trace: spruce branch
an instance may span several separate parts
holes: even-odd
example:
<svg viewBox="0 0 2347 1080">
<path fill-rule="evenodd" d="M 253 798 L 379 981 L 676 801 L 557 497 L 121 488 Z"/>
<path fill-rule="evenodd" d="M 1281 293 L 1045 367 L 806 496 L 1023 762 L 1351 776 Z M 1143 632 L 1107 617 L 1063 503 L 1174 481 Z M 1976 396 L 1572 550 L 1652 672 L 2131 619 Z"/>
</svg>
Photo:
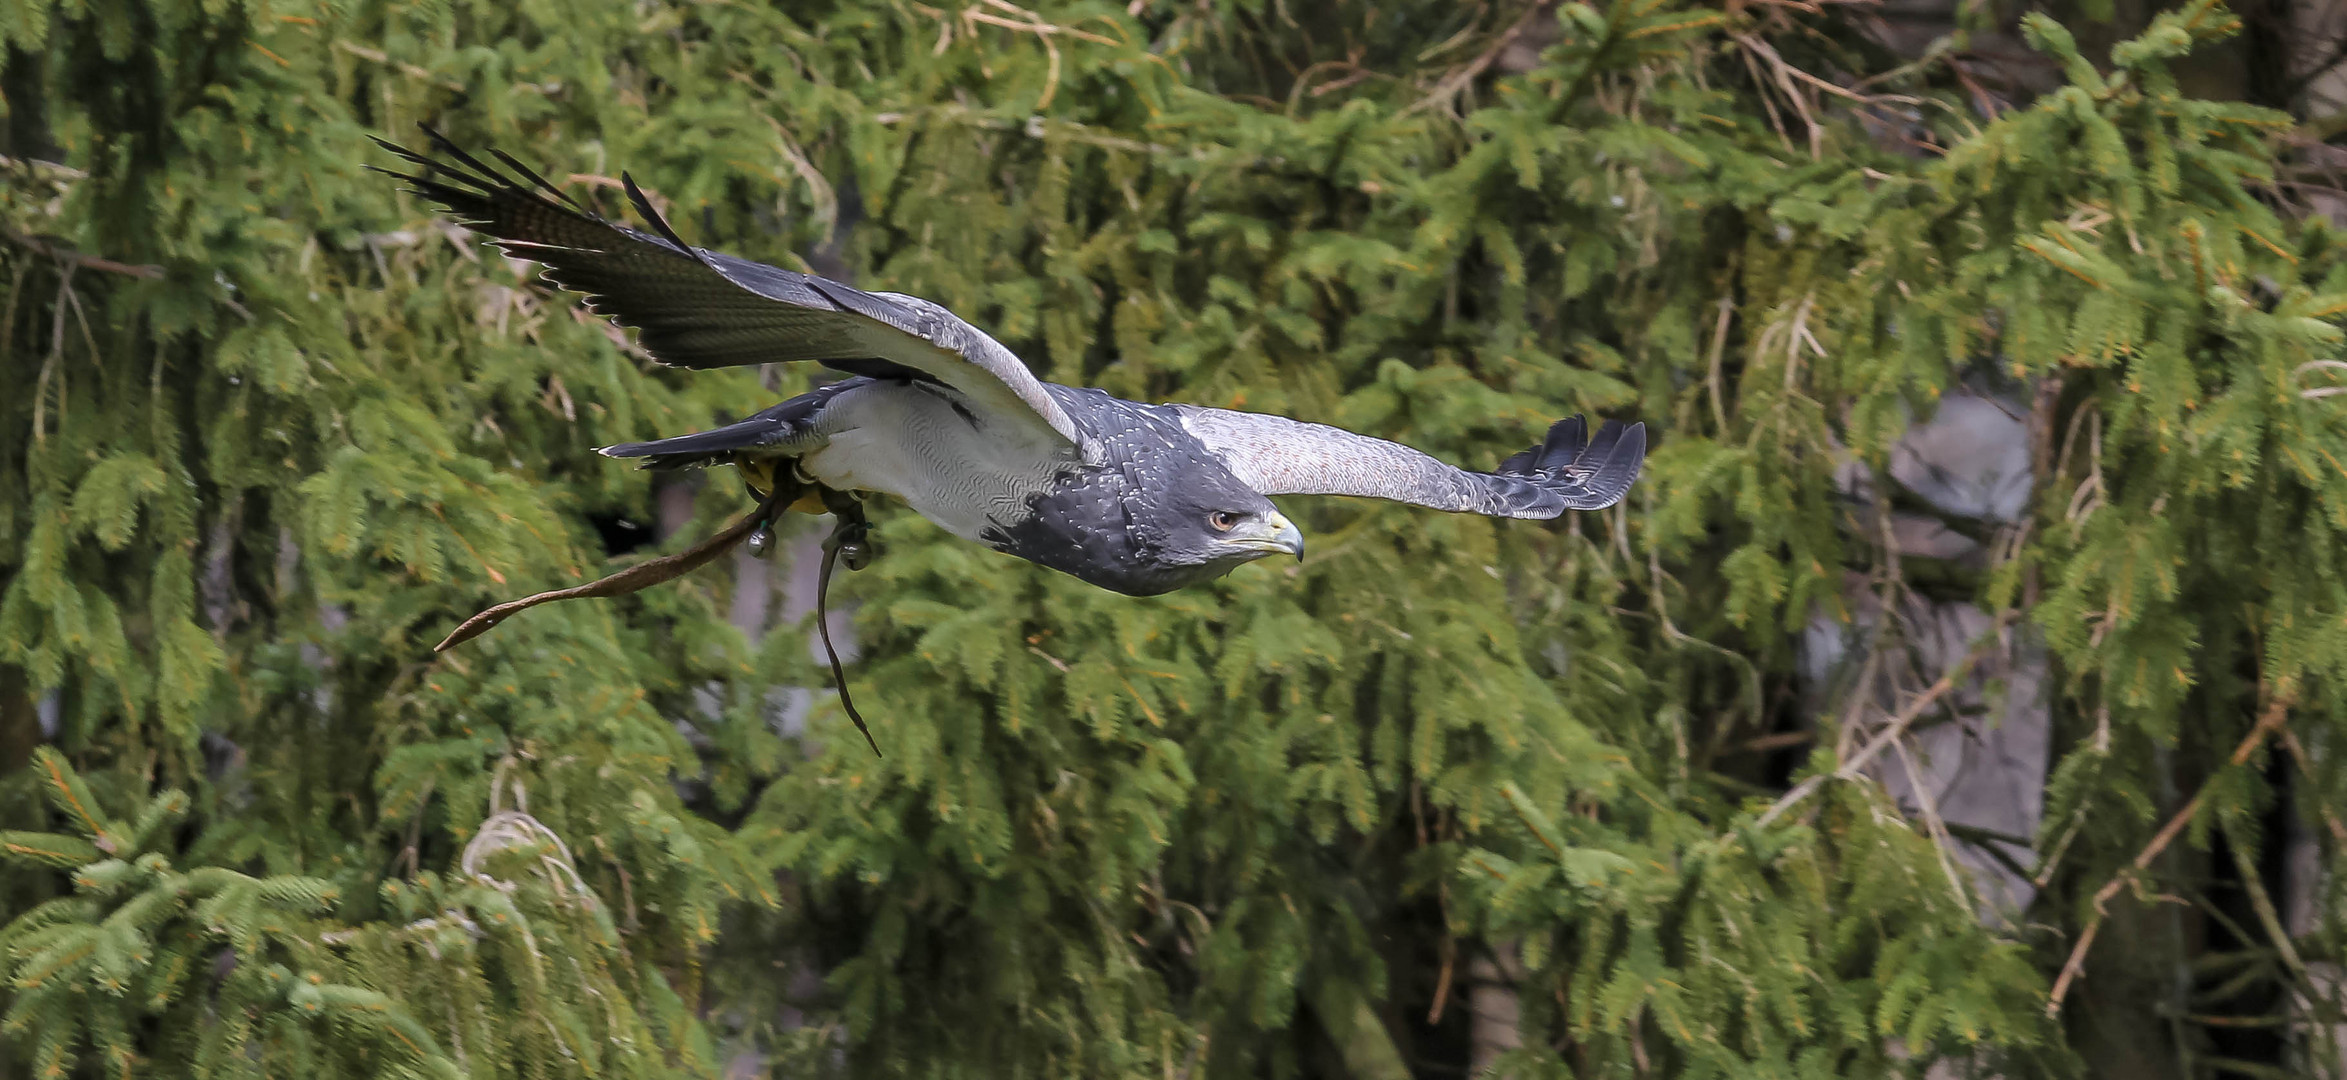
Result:
<svg viewBox="0 0 2347 1080">
<path fill-rule="evenodd" d="M 1311 1007 L 1339 1049 L 1349 1075 L 1364 1080 L 1407 1080 L 1412 1072 L 1375 1009 L 1357 987 L 1333 975 L 1323 978 L 1310 994 Z"/>
<path fill-rule="evenodd" d="M 977 40 L 976 24 L 984 24 L 1033 34 L 1046 50 L 1047 71 L 1043 89 L 1030 110 L 1037 114 L 1044 112 L 1053 100 L 1060 85 L 1063 66 L 1062 54 L 1054 39 L 1061 34 L 1093 43 L 1113 46 L 1120 43 L 1107 37 L 1046 22 L 1036 13 L 1003 0 L 983 0 L 984 4 L 1020 17 L 1016 19 L 987 13 L 974 4 L 959 13 L 966 37 Z M 941 34 L 939 41 L 940 51 L 949 39 Z"/>
<path fill-rule="evenodd" d="M 982 23 L 1032 33 L 1045 40 L 1055 35 L 1064 35 L 1095 44 L 1114 46 L 1122 44 L 1116 40 L 1102 35 L 1045 22 L 1034 12 L 1001 0 L 982 0 L 986 5 L 1019 15 L 1023 22 L 986 13 L 974 5 L 961 12 L 961 18 L 967 23 Z"/>
<path fill-rule="evenodd" d="M 2093 897 L 2094 913 L 2068 957 L 2050 993 L 2046 1009 L 2047 1018 L 2057 1017 L 2069 988 L 2082 971 L 2084 960 L 2107 916 L 2107 903 L 2126 887 L 2141 882 L 2144 871 L 2194 820 L 2206 801 L 2208 787 L 2204 784 L 2120 873 L 2104 885 Z M 2265 741 L 2282 727 L 2295 700 L 2294 691 L 2277 691 L 2258 721 L 2233 752 L 2228 762 L 2235 767 L 2243 766 Z"/>
</svg>

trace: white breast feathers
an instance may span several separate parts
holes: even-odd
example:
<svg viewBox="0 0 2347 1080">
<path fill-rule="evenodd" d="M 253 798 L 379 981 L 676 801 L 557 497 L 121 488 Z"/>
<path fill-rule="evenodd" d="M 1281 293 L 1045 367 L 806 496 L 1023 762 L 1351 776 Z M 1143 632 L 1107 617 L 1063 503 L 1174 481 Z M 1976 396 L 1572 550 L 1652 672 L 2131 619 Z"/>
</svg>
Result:
<svg viewBox="0 0 2347 1080">
<path fill-rule="evenodd" d="M 975 541 L 991 526 L 1010 526 L 1029 516 L 1028 499 L 1050 487 L 1056 474 L 1074 464 L 1067 448 L 1028 435 L 1023 425 L 993 422 L 949 389 L 914 383 L 878 382 L 843 393 L 826 404 L 816 423 L 829 442 L 801 460 L 804 469 L 814 480 L 837 490 L 878 492 L 902 499 L 909 507 L 957 536 Z"/>
</svg>

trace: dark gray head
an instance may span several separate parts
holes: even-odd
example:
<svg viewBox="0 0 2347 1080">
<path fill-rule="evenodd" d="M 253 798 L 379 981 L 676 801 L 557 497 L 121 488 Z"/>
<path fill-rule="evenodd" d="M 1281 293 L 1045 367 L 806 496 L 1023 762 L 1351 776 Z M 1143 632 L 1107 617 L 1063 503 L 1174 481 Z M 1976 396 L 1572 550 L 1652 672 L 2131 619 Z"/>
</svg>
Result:
<svg viewBox="0 0 2347 1080">
<path fill-rule="evenodd" d="M 1125 421 L 1102 439 L 1108 451 L 1104 463 L 1066 474 L 1058 487 L 1031 500 L 1032 516 L 986 536 L 996 549 L 1070 574 L 1098 587 L 1134 596 L 1156 595 L 1221 576 L 1239 565 L 1272 554 L 1303 555 L 1302 535 L 1265 497 L 1239 481 L 1222 462 L 1176 423 L 1135 405 L 1115 418 Z"/>
<path fill-rule="evenodd" d="M 1219 577 L 1244 563 L 1273 554 L 1302 555 L 1302 535 L 1268 499 L 1238 481 L 1217 459 L 1203 455 L 1176 463 L 1165 483 L 1138 490 L 1130 486 L 1121 502 L 1140 564 L 1149 568 L 1146 592 L 1088 578 L 1094 583 L 1144 596 Z"/>
</svg>

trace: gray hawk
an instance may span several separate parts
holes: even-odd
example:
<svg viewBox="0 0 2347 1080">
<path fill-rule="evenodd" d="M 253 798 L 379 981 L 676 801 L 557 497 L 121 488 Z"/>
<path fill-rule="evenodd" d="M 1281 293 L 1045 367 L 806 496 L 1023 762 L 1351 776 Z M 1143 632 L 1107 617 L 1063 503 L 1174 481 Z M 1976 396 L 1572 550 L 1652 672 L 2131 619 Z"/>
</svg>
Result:
<svg viewBox="0 0 2347 1080">
<path fill-rule="evenodd" d="M 1446 511 L 1538 520 L 1615 505 L 1635 481 L 1645 454 L 1644 426 L 1606 422 L 1592 438 L 1578 415 L 1553 424 L 1544 441 L 1485 472 L 1462 470 L 1398 443 L 1284 417 L 1180 404 L 1145 404 L 1039 380 L 1007 347 L 933 302 L 897 293 L 872 292 L 685 244 L 624 173 L 623 186 L 652 232 L 619 225 L 590 211 L 511 156 L 491 148 L 509 176 L 426 127 L 439 159 L 376 139 L 421 171 L 392 173 L 515 257 L 540 263 L 546 279 L 585 296 L 588 308 L 638 332 L 641 347 L 661 363 L 693 369 L 812 360 L 849 376 L 715 430 L 600 448 L 606 456 L 642 459 L 650 469 L 735 464 L 763 500 L 777 490 L 891 495 L 951 533 L 1126 595 L 1155 595 L 1211 579 L 1267 554 L 1303 555 L 1303 537 L 1266 496 L 1309 493 L 1379 498 Z"/>
</svg>

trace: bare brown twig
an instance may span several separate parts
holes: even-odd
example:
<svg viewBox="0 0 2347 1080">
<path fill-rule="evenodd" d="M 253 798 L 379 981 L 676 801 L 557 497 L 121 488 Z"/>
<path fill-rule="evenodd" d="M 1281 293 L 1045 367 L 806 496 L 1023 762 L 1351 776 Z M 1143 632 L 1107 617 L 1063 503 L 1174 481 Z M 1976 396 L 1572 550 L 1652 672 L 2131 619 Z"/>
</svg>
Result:
<svg viewBox="0 0 2347 1080">
<path fill-rule="evenodd" d="M 1806 127 L 1810 154 L 1813 160 L 1821 156 L 1823 129 L 1813 115 L 1805 98 L 1793 84 L 1790 74 L 1792 69 L 1773 48 L 1751 34 L 1738 34 L 1733 36 L 1749 54 L 1768 60 L 1775 75 L 1775 85 Z M 1766 87 L 1761 87 L 1761 95 L 1766 99 Z"/>
<path fill-rule="evenodd" d="M 2290 752 L 2302 776 L 2313 779 L 2312 766 L 2307 750 L 2299 741 L 2294 732 L 2284 729 L 2281 733 L 2281 741 Z M 2347 825 L 2334 810 L 2326 807 L 2321 810 L 2322 816 L 2335 841 L 2342 850 L 2347 850 Z"/>
<path fill-rule="evenodd" d="M 1489 69 L 1502 53 L 1529 29 L 1542 16 L 1554 17 L 1552 7 L 1547 4 L 1535 4 L 1504 31 L 1478 56 L 1440 81 L 1433 91 L 1404 110 L 1404 115 L 1417 112 L 1453 98 L 1470 83 Z"/>
<path fill-rule="evenodd" d="M 2314 360 L 2300 365 L 2292 371 L 2292 375 L 2294 379 L 2316 370 L 2327 370 L 2336 372 L 2347 371 L 2347 362 L 2332 360 Z M 2297 395 L 2303 399 L 2313 399 L 2343 394 L 2347 394 L 2347 385 L 2333 385 L 2301 389 Z"/>
<path fill-rule="evenodd" d="M 1877 756 L 1905 733 L 1923 714 L 1967 676 L 1975 665 L 1999 639 L 2000 631 L 2021 613 L 2016 609 L 2002 612 L 1987 630 L 1958 662 L 1903 708 L 1858 751 L 1850 756 L 1833 773 L 1812 775 L 1788 791 L 1755 821 L 1755 827 L 1765 827 L 1831 780 L 1846 780 L 1854 777 Z"/>
<path fill-rule="evenodd" d="M 68 262 L 78 267 L 144 279 L 158 279 L 164 276 L 164 270 L 160 266 L 128 264 L 83 253 L 12 232 L 0 231 L 1 236 L 38 254 Z"/>
<path fill-rule="evenodd" d="M 2140 884 L 2143 872 L 2192 822 L 2206 802 L 2207 788 L 2205 784 L 2155 835 L 2126 868 L 2104 885 L 2093 897 L 2094 912 L 2067 959 L 2051 991 L 2046 1011 L 2048 1018 L 2058 1016 L 2064 996 L 2082 971 L 2084 961 L 2106 918 L 2108 902 L 2131 884 Z M 2295 699 L 2295 694 L 2285 691 L 2276 693 L 2252 730 L 2246 735 L 2229 759 L 2232 766 L 2241 766 L 2282 726 Z"/>
</svg>

